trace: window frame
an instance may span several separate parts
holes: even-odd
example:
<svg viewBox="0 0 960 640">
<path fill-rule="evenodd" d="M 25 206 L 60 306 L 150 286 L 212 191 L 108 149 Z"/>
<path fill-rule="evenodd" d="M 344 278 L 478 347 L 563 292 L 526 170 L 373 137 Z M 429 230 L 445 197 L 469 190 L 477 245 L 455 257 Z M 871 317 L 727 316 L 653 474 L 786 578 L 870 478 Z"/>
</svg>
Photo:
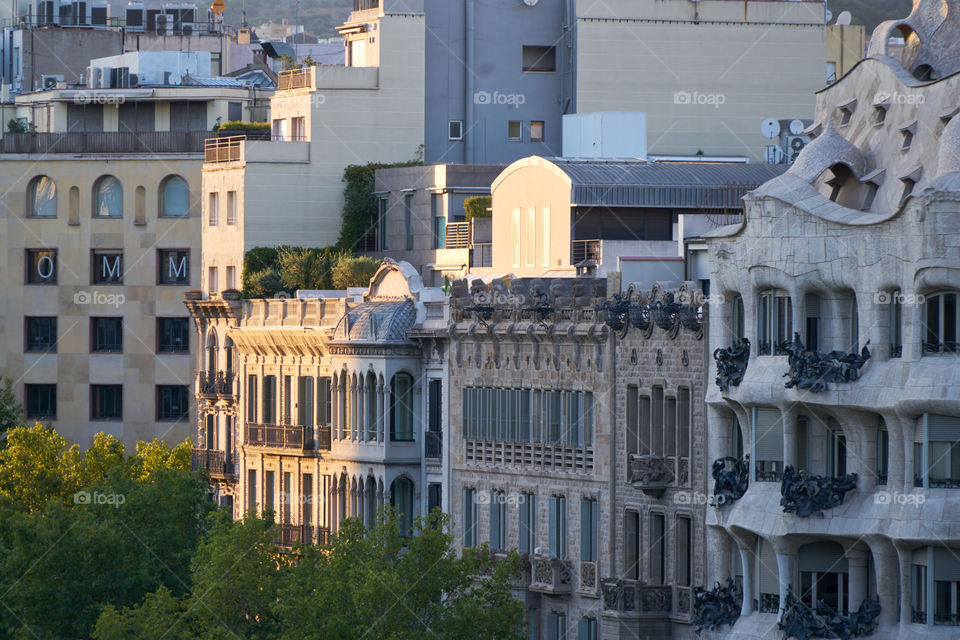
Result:
<svg viewBox="0 0 960 640">
<path fill-rule="evenodd" d="M 24 390 L 24 410 L 26 419 L 41 420 L 57 420 L 57 387 L 56 383 L 26 383 Z M 52 390 L 53 394 L 52 401 L 52 411 L 34 411 L 31 406 L 37 398 L 34 394 L 42 390 L 48 392 Z M 49 397 L 47 403 L 49 406 Z"/>
<path fill-rule="evenodd" d="M 28 184 L 26 204 L 26 217 L 32 219 L 56 219 L 58 216 L 58 198 L 56 181 L 44 174 L 40 174 L 33 177 Z M 52 185 L 52 196 L 46 203 L 52 203 L 53 214 L 42 215 L 37 213 L 36 193 L 40 184 L 47 179 Z M 44 206 L 41 210 L 46 209 Z"/>
<path fill-rule="evenodd" d="M 122 421 L 123 417 L 123 384 L 90 384 L 90 414 L 91 420 L 112 421 Z M 119 391 L 119 413 L 116 415 L 100 415 L 100 394 L 107 390 Z"/>
<path fill-rule="evenodd" d="M 57 353 L 58 337 L 58 316 L 24 316 L 24 353 Z M 47 346 L 41 347 L 31 346 L 31 334 L 32 322 L 43 321 L 49 322 L 52 321 L 52 327 L 53 341 Z"/>
<path fill-rule="evenodd" d="M 44 248 L 36 249 L 26 248 L 25 253 L 25 285 L 58 285 L 58 249 L 52 249 Z M 43 278 L 40 271 L 40 262 L 45 258 L 50 259 L 52 264 L 51 270 L 51 274 L 48 278 Z M 34 262 L 36 263 L 36 269 L 32 269 Z M 33 260 L 34 256 L 38 256 L 36 260 Z"/>
<path fill-rule="evenodd" d="M 90 354 L 123 354 L 123 349 L 124 333 L 123 320 L 123 316 L 90 316 Z M 105 322 L 116 323 L 119 330 L 119 348 L 105 348 L 98 345 L 99 322 Z M 117 343 L 111 343 L 110 347 Z"/>
<path fill-rule="evenodd" d="M 190 351 L 190 317 L 157 316 L 156 323 L 157 353 L 163 355 L 189 355 Z M 164 343 L 165 334 L 172 332 L 165 328 L 166 323 L 173 323 L 182 323 L 183 327 L 182 332 L 183 338 L 181 347 L 177 348 L 175 343 Z"/>
<path fill-rule="evenodd" d="M 189 217 L 190 203 L 191 192 L 187 180 L 178 174 L 170 174 L 162 179 L 158 192 L 159 199 L 158 208 L 158 217 L 163 218 L 183 219 Z M 167 189 L 174 183 L 179 182 L 183 184 L 187 196 L 186 209 L 181 213 L 167 213 L 168 206 Z"/>
<path fill-rule="evenodd" d="M 103 174 L 94 182 L 92 190 L 92 206 L 91 213 L 93 218 L 98 219 L 122 219 L 124 206 L 123 199 L 123 186 L 121 181 L 115 176 L 111 174 Z M 107 204 L 102 196 L 102 185 L 111 180 L 116 183 L 119 190 L 119 212 L 115 215 L 109 213 L 103 216 L 100 212 L 103 204 Z M 110 211 L 109 206 L 106 211 Z"/>
<path fill-rule="evenodd" d="M 155 400 L 156 418 L 157 422 L 178 422 L 189 419 L 190 407 L 190 397 L 189 388 L 185 385 L 156 385 L 156 396 Z M 164 401 L 170 398 L 165 398 L 164 395 L 174 391 L 182 395 L 183 410 L 177 414 L 170 410 L 164 411 Z"/>
<path fill-rule="evenodd" d="M 464 121 L 462 120 L 452 119 L 448 121 L 448 141 L 459 141 L 463 140 L 463 127 Z M 454 128 L 455 124 L 457 128 L 457 134 L 454 136 Z"/>
</svg>

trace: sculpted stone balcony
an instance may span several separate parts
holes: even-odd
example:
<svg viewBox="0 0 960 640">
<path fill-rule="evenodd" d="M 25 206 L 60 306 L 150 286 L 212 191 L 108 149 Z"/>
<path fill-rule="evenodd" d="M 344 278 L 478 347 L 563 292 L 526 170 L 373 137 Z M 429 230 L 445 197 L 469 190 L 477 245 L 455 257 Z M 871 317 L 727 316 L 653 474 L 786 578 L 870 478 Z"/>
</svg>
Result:
<svg viewBox="0 0 960 640">
<path fill-rule="evenodd" d="M 235 374 L 232 372 L 219 371 L 215 372 L 211 371 L 200 371 L 197 373 L 198 383 L 198 390 L 200 395 L 208 397 L 231 397 L 235 398 L 237 394 L 234 386 Z"/>
<path fill-rule="evenodd" d="M 530 560 L 531 564 L 531 577 L 530 590 L 551 595 L 564 595 L 571 593 L 572 583 L 572 575 L 571 564 L 569 560 L 561 560 L 557 558 L 540 556 L 532 556 Z"/>
<path fill-rule="evenodd" d="M 674 483 L 675 477 L 673 465 L 669 459 L 662 456 L 631 454 L 630 459 L 630 481 L 636 488 L 653 497 L 661 498 L 667 487 Z"/>
<path fill-rule="evenodd" d="M 648 585 L 635 580 L 624 580 L 605 579 L 600 586 L 604 612 L 634 615 L 645 618 L 657 619 L 678 618 L 689 619 L 692 612 L 692 589 L 688 587 L 676 587 L 668 585 Z"/>
</svg>

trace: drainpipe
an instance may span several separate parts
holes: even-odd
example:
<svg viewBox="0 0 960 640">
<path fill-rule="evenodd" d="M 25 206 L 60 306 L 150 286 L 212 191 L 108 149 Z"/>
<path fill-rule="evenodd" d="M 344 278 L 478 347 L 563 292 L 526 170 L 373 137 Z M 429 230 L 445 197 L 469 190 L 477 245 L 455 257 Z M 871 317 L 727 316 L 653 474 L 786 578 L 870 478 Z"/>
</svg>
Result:
<svg viewBox="0 0 960 640">
<path fill-rule="evenodd" d="M 475 91 L 475 77 L 474 73 L 475 59 L 475 24 L 474 20 L 475 0 L 465 0 L 465 106 L 464 138 L 465 150 L 465 163 L 473 163 L 475 159 L 475 152 L 474 137 L 472 130 L 474 125 L 475 111 L 474 95 Z"/>
</svg>

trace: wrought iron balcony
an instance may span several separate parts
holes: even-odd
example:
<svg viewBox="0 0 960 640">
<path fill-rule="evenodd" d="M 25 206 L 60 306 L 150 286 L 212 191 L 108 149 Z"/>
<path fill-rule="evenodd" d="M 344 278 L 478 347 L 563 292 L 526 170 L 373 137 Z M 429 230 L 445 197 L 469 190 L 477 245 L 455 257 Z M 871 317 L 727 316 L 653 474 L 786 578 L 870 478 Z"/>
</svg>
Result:
<svg viewBox="0 0 960 640">
<path fill-rule="evenodd" d="M 776 614 L 779 610 L 780 599 L 778 594 L 761 593 L 758 601 L 753 602 L 759 613 L 771 613 Z"/>
<path fill-rule="evenodd" d="M 235 476 L 236 472 L 236 468 L 231 455 L 227 452 L 218 450 L 198 448 L 193 448 L 191 456 L 191 466 L 193 470 L 205 469 L 211 477 L 226 478 Z"/>
<path fill-rule="evenodd" d="M 742 591 L 732 579 L 728 579 L 726 585 L 721 585 L 718 581 L 710 591 L 699 588 L 695 589 L 692 622 L 695 630 L 698 635 L 704 630 L 716 631 L 720 626 L 733 625 L 740 616 L 742 601 Z"/>
<path fill-rule="evenodd" d="M 667 458 L 660 456 L 631 454 L 630 459 L 630 481 L 636 488 L 653 497 L 661 497 L 668 486 L 674 482 L 675 476 L 673 465 L 669 463 Z"/>
<path fill-rule="evenodd" d="M 812 393 L 827 391 L 829 383 L 850 383 L 859 379 L 861 369 L 871 357 L 867 342 L 860 354 L 835 351 L 826 354 L 814 351 L 808 351 L 801 340 L 799 333 L 795 333 L 794 340 L 783 345 L 787 352 L 790 369 L 786 375 L 790 380 L 785 384 L 786 388 L 808 389 Z"/>
<path fill-rule="evenodd" d="M 589 264 L 600 265 L 602 257 L 602 240 L 596 239 L 590 240 L 576 240 L 572 242 L 571 253 L 571 264 L 575 266 L 579 266 L 583 264 Z"/>
<path fill-rule="evenodd" d="M 3 153 L 84 154 L 108 153 L 113 154 L 146 154 L 165 153 L 198 154 L 204 152 L 206 140 L 214 135 L 209 131 L 155 131 L 151 132 L 62 132 L 40 133 L 5 133 L 0 143 Z"/>
<path fill-rule="evenodd" d="M 837 638 L 841 640 L 866 637 L 872 634 L 876 630 L 881 610 L 879 600 L 864 600 L 856 611 L 844 616 L 821 600 L 811 606 L 798 600 L 791 589 L 787 597 L 779 627 L 787 636 L 801 640 L 809 640 L 813 638 Z"/>
<path fill-rule="evenodd" d="M 314 448 L 313 440 L 307 438 L 306 429 L 300 425 L 285 425 L 249 423 L 245 425 L 244 444 L 251 446 L 285 450 L 309 450 Z"/>
<path fill-rule="evenodd" d="M 200 371 L 197 373 L 198 381 L 198 387 L 200 395 L 209 396 L 236 396 L 234 385 L 235 374 L 232 372 L 219 371 L 215 372 L 211 371 Z"/>
<path fill-rule="evenodd" d="M 429 459 L 440 459 L 442 456 L 443 440 L 443 436 L 442 432 L 434 431 L 425 431 L 425 457 Z"/>
<path fill-rule="evenodd" d="M 571 592 L 572 574 L 570 561 L 551 557 L 531 556 L 531 577 L 530 590 L 553 595 L 567 594 Z"/>
<path fill-rule="evenodd" d="M 635 580 L 620 579 L 622 580 L 606 579 L 600 583 L 600 592 L 604 610 L 620 613 L 635 614 L 647 618 L 687 617 L 691 614 L 692 606 L 691 595 L 692 589 L 688 587 L 675 587 L 667 585 L 652 585 L 642 584 Z"/>
<path fill-rule="evenodd" d="M 809 475 L 804 471 L 797 471 L 789 464 L 784 470 L 781 491 L 782 498 L 780 503 L 785 513 L 795 513 L 799 517 L 806 517 L 812 515 L 822 515 L 823 511 L 843 504 L 846 493 L 856 488 L 858 474 L 849 474 L 836 478 L 813 475 Z"/>
<path fill-rule="evenodd" d="M 743 337 L 736 345 L 725 349 L 718 348 L 714 351 L 713 356 L 716 362 L 717 372 L 716 385 L 724 392 L 728 390 L 730 386 L 739 386 L 743 381 L 749 360 L 750 352 L 750 341 Z"/>
<path fill-rule="evenodd" d="M 308 525 L 280 524 L 276 533 L 276 544 L 287 549 L 291 549 L 298 544 L 309 545 L 327 545 L 330 541 L 330 531 L 328 527 L 320 527 Z"/>
<path fill-rule="evenodd" d="M 749 455 L 742 459 L 727 456 L 714 461 L 712 468 L 712 476 L 715 482 L 713 495 L 714 505 L 718 507 L 730 504 L 743 497 L 749 486 Z"/>
<path fill-rule="evenodd" d="M 316 449 L 323 451 L 327 451 L 331 450 L 332 438 L 332 430 L 331 425 L 318 425 L 317 430 Z"/>
</svg>

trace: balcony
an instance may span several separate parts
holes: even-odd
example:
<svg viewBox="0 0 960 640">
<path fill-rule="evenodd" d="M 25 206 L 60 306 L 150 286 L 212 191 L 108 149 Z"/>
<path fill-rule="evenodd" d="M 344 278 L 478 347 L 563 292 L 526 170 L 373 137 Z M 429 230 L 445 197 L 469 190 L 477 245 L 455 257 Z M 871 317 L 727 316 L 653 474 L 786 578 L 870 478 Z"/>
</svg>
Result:
<svg viewBox="0 0 960 640">
<path fill-rule="evenodd" d="M 442 432 L 432 431 L 425 431 L 425 457 L 429 459 L 439 459 L 442 457 L 443 437 Z"/>
<path fill-rule="evenodd" d="M 591 240 L 576 240 L 572 242 L 571 264 L 575 266 L 580 266 L 586 264 L 599 265 L 602 260 L 602 240 L 596 239 Z"/>
<path fill-rule="evenodd" d="M 199 394 L 203 396 L 237 396 L 234 386 L 235 374 L 231 372 L 220 371 L 216 372 L 210 371 L 199 371 L 197 375 L 198 379 L 198 386 Z"/>
<path fill-rule="evenodd" d="M 197 154 L 204 153 L 206 140 L 214 134 L 208 131 L 166 131 L 162 132 L 68 132 L 42 133 L 5 133 L 0 141 L 0 147 L 3 153 L 40 154 L 151 154 L 164 153 Z"/>
<path fill-rule="evenodd" d="M 242 155 L 242 144 L 246 139 L 246 135 L 241 136 L 236 136 L 217 138 L 210 138 L 206 140 L 203 150 L 205 163 L 216 163 L 237 162 L 241 161 Z"/>
<path fill-rule="evenodd" d="M 636 488 L 653 497 L 660 498 L 668 486 L 674 483 L 675 477 L 672 460 L 661 456 L 630 454 L 630 481 Z"/>
<path fill-rule="evenodd" d="M 655 619 L 677 618 L 688 619 L 692 613 L 692 591 L 690 587 L 675 587 L 667 585 L 653 585 L 643 584 L 635 580 L 619 580 L 607 579 L 601 582 L 601 595 L 604 610 L 624 614 L 633 614 L 641 617 Z"/>
<path fill-rule="evenodd" d="M 317 432 L 316 449 L 322 451 L 330 451 L 332 444 L 332 430 L 331 425 L 319 425 L 317 428 Z"/>
<path fill-rule="evenodd" d="M 236 468 L 230 456 L 227 452 L 218 450 L 197 448 L 193 448 L 191 456 L 191 466 L 192 470 L 196 471 L 200 469 L 205 469 L 212 478 L 233 478 L 236 474 Z"/>
<path fill-rule="evenodd" d="M 446 224 L 445 239 L 445 249 L 469 249 L 471 240 L 471 226 L 469 222 L 459 222 L 455 223 L 450 223 Z"/>
<path fill-rule="evenodd" d="M 531 577 L 530 590 L 551 595 L 562 595 L 571 593 L 572 577 L 571 564 L 569 560 L 562 560 L 553 557 L 533 556 L 531 560 Z"/>
<path fill-rule="evenodd" d="M 280 72 L 278 83 L 278 90 L 281 91 L 309 88 L 313 88 L 313 67 L 305 67 L 300 69 L 293 69 Z"/>
<path fill-rule="evenodd" d="M 244 437 L 244 445 L 288 451 L 306 452 L 319 451 L 329 451 L 331 447 L 331 427 L 327 425 L 320 425 L 316 430 L 316 438 L 314 438 L 314 428 L 300 425 L 284 424 L 275 424 L 249 423 L 245 425 Z"/>
<path fill-rule="evenodd" d="M 330 541 L 330 531 L 328 527 L 316 527 L 308 525 L 280 524 L 278 527 L 275 540 L 277 545 L 286 549 L 291 549 L 298 544 L 309 545 L 327 545 Z"/>
<path fill-rule="evenodd" d="M 809 474 L 802 470 L 798 472 L 791 465 L 787 465 L 784 469 L 781 488 L 781 503 L 784 513 L 795 513 L 797 517 L 822 516 L 824 511 L 842 505 L 846 494 L 857 487 L 857 474 L 853 473 L 838 477 L 828 477 Z"/>
</svg>

